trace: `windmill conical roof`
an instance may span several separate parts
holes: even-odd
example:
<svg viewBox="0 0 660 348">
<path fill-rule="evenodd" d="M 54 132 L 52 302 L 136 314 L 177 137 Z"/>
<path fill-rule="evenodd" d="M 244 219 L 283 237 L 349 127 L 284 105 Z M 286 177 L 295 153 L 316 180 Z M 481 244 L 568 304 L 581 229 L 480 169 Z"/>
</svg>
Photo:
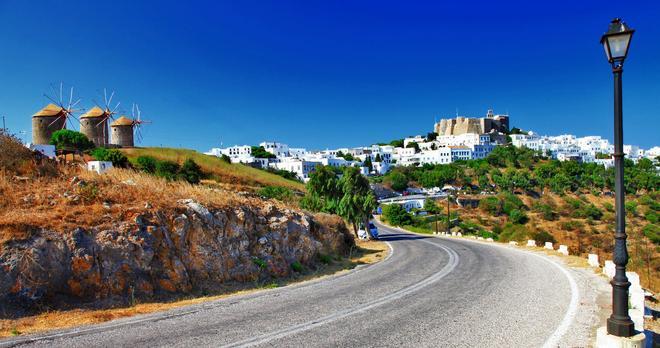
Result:
<svg viewBox="0 0 660 348">
<path fill-rule="evenodd" d="M 113 122 L 112 122 L 111 126 L 132 126 L 134 123 L 134 121 L 127 117 L 123 115 L 118 118 L 118 119 Z"/>
<path fill-rule="evenodd" d="M 80 117 L 81 118 L 93 118 L 102 117 L 106 115 L 106 111 L 97 106 L 95 106 L 89 110 Z"/>
<path fill-rule="evenodd" d="M 61 107 L 51 103 L 33 115 L 33 117 L 39 117 L 56 116 L 61 113 L 64 109 Z"/>
</svg>

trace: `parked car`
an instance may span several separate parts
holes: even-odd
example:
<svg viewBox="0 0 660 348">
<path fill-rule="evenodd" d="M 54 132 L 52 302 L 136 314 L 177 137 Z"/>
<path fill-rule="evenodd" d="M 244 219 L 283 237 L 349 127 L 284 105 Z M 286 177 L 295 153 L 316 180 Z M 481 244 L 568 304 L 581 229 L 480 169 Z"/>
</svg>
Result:
<svg viewBox="0 0 660 348">
<path fill-rule="evenodd" d="M 374 239 L 378 239 L 379 237 L 378 230 L 374 223 L 370 222 L 368 227 L 370 232 Z M 361 225 L 358 231 L 358 237 L 361 239 L 365 239 L 363 240 L 369 239 L 366 229 L 362 226 Z"/>
</svg>

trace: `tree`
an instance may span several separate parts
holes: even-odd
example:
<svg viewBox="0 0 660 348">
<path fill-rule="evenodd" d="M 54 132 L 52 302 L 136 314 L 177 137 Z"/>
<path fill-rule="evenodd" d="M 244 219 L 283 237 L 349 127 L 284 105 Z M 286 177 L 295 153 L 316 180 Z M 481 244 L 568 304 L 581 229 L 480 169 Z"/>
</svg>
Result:
<svg viewBox="0 0 660 348">
<path fill-rule="evenodd" d="M 373 171 L 373 164 L 370 156 L 367 156 L 363 164 L 364 167 L 367 167 L 370 173 Z"/>
<path fill-rule="evenodd" d="M 383 205 L 383 216 L 387 222 L 392 225 L 397 226 L 412 225 L 413 222 L 412 217 L 401 205 L 395 204 Z"/>
<path fill-rule="evenodd" d="M 415 149 L 415 153 L 419 153 L 420 152 L 420 148 L 418 143 L 416 142 L 411 142 L 405 147 L 408 148 L 413 148 Z"/>
<path fill-rule="evenodd" d="M 313 211 L 320 211 L 333 214 L 336 214 L 339 201 L 342 193 L 338 185 L 338 180 L 335 171 L 329 166 L 322 166 L 320 164 L 310 176 L 310 180 L 307 184 L 307 193 L 301 201 L 301 206 L 305 209 Z"/>
<path fill-rule="evenodd" d="M 432 141 L 437 139 L 438 134 L 434 132 L 430 132 L 428 133 L 427 134 L 426 139 L 427 143 L 428 141 Z"/>
<path fill-rule="evenodd" d="M 116 149 L 96 148 L 91 153 L 94 158 L 99 161 L 107 161 L 112 162 L 113 166 L 116 167 L 124 168 L 128 167 L 129 162 L 127 157 L 120 151 Z"/>
<path fill-rule="evenodd" d="M 427 198 L 424 203 L 423 209 L 429 213 L 434 214 L 436 214 L 440 212 L 440 210 L 441 210 L 433 199 Z"/>
<path fill-rule="evenodd" d="M 62 129 L 54 132 L 51 136 L 50 143 L 51 145 L 55 145 L 57 150 L 82 151 L 94 148 L 94 144 L 82 133 L 66 129 Z"/>
<path fill-rule="evenodd" d="M 179 177 L 192 184 L 196 184 L 199 183 L 203 174 L 199 165 L 193 160 L 189 158 L 184 162 L 179 171 L 178 174 Z"/>
<path fill-rule="evenodd" d="M 393 140 L 388 144 L 394 147 L 398 147 L 403 148 L 404 144 L 404 140 L 402 139 L 395 139 L 397 140 Z"/>
<path fill-rule="evenodd" d="M 369 219 L 373 210 L 377 207 L 377 201 L 371 189 L 367 178 L 362 175 L 357 167 L 345 167 L 341 178 L 339 179 L 338 184 L 342 192 L 342 196 L 339 201 L 338 212 L 343 218 L 353 224 L 354 230 L 357 237 L 358 224 L 362 223 L 369 236 L 373 238 L 369 229 Z"/>
<path fill-rule="evenodd" d="M 382 158 L 380 154 L 376 154 L 375 160 L 373 161 L 378 162 L 382 162 Z"/>
<path fill-rule="evenodd" d="M 396 191 L 401 191 L 405 190 L 408 186 L 408 180 L 405 174 L 395 170 L 389 173 L 385 178 L 384 182 L 389 184 L 392 189 Z"/>
<path fill-rule="evenodd" d="M 262 146 L 252 146 L 251 149 L 251 155 L 256 158 L 263 158 L 268 159 L 275 158 L 277 157 L 273 154 L 265 150 L 266 149 Z"/>
</svg>

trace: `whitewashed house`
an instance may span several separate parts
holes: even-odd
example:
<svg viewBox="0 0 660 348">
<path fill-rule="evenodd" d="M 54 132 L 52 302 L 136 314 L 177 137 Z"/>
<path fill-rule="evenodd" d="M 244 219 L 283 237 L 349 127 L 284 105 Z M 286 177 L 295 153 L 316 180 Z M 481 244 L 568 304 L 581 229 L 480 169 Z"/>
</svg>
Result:
<svg viewBox="0 0 660 348">
<path fill-rule="evenodd" d="M 87 170 L 95 172 L 99 174 L 102 174 L 113 168 L 112 162 L 106 161 L 91 161 L 86 163 Z"/>
</svg>

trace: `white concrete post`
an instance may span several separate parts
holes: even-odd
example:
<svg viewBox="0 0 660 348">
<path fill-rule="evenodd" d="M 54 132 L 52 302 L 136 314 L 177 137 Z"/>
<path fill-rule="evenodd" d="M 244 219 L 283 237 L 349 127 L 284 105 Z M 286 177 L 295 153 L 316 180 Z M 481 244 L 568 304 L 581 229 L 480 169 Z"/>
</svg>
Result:
<svg viewBox="0 0 660 348">
<path fill-rule="evenodd" d="M 531 247 L 535 247 L 536 245 L 536 244 L 535 240 L 529 240 L 528 239 L 527 244 L 526 246 Z"/>
<path fill-rule="evenodd" d="M 603 273 L 610 279 L 612 279 L 614 277 L 615 271 L 615 264 L 610 260 L 606 260 L 605 263 L 603 270 Z"/>
<path fill-rule="evenodd" d="M 567 256 L 569 255 L 568 249 L 566 245 L 560 245 L 558 251 L 558 252 Z"/>
<path fill-rule="evenodd" d="M 643 319 L 644 309 L 644 298 L 644 291 L 641 287 L 639 275 L 634 272 L 625 272 L 628 279 L 631 284 L 629 291 L 631 309 L 629 310 L 629 314 L 631 318 L 635 325 L 635 329 L 638 331 L 643 331 L 644 317 Z"/>
<path fill-rule="evenodd" d="M 509 244 L 515 246 L 516 246 L 519 244 L 515 241 L 510 241 Z"/>
<path fill-rule="evenodd" d="M 588 264 L 593 267 L 599 267 L 599 263 L 598 256 L 597 254 L 588 254 Z"/>
<path fill-rule="evenodd" d="M 462 233 L 460 232 L 459 231 L 456 235 L 456 236 L 461 237 L 462 237 Z"/>
<path fill-rule="evenodd" d="M 491 242 L 495 241 L 491 238 L 487 238 L 486 241 Z"/>
<path fill-rule="evenodd" d="M 551 242 L 545 242 L 544 248 L 546 249 L 553 250 L 554 250 L 553 245 L 553 243 Z"/>
</svg>

